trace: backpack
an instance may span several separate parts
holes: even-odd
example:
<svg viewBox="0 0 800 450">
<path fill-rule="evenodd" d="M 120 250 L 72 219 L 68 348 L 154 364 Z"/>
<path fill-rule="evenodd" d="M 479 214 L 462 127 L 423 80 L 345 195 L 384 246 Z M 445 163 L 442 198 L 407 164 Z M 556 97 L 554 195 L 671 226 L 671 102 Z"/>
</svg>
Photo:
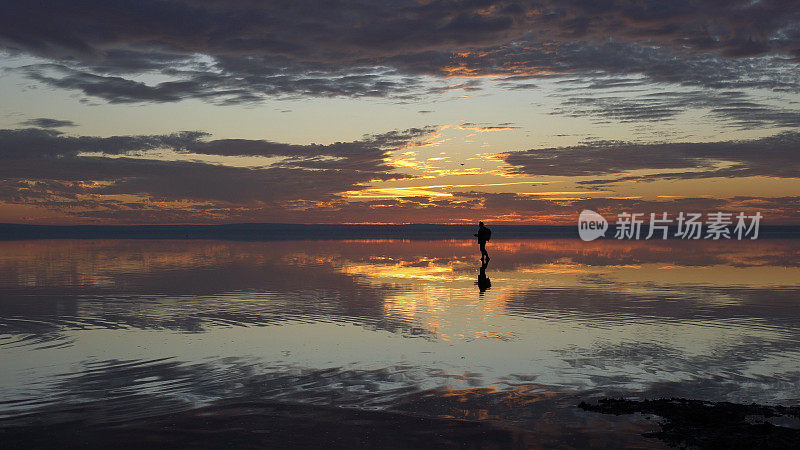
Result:
<svg viewBox="0 0 800 450">
<path fill-rule="evenodd" d="M 485 237 L 486 241 L 489 241 L 491 238 L 491 231 L 489 228 L 485 227 L 484 226 L 485 230 Z"/>
</svg>

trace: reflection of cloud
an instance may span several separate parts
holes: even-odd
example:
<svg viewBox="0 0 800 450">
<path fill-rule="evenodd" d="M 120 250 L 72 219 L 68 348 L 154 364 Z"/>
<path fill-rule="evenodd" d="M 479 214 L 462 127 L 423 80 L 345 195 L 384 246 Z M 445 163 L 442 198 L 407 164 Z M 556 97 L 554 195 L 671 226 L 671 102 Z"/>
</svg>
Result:
<svg viewBox="0 0 800 450">
<path fill-rule="evenodd" d="M 214 326 L 263 326 L 291 322 L 310 314 L 329 314 L 331 320 L 350 323 L 360 322 L 363 326 L 410 334 L 414 324 L 384 316 L 382 305 L 390 290 L 363 282 L 359 277 L 340 270 L 336 243 L 320 242 L 299 247 L 293 242 L 246 243 L 202 241 L 122 241 L 27 241 L 0 243 L 6 259 L 0 260 L 0 284 L 5 295 L 0 310 L 0 331 L 21 337 L 2 345 L 68 345 L 63 330 L 101 328 L 171 329 L 197 333 Z M 293 301 L 294 297 L 332 289 L 342 295 L 309 303 Z M 121 291 L 130 296 L 148 297 L 147 301 L 107 303 L 104 297 Z M 165 306 L 163 295 L 182 298 L 179 304 Z M 251 292 L 232 302 L 229 293 L 243 291 Z M 303 259 L 305 252 L 322 255 L 328 258 Z M 287 294 L 280 301 L 269 293 Z"/>
<path fill-rule="evenodd" d="M 224 357 L 201 361 L 110 359 L 80 361 L 53 379 L 53 395 L 33 395 L 21 408 L 52 400 L 87 405 L 100 392 L 107 419 L 185 407 L 187 398 L 203 400 L 229 396 L 297 402 L 331 402 L 345 406 L 385 406 L 402 396 L 409 409 L 432 403 L 427 411 L 524 421 L 552 411 L 552 392 L 535 386 L 502 394 L 495 390 L 455 390 L 404 397 L 426 383 L 486 386 L 488 379 L 499 376 L 510 384 L 548 377 L 564 384 L 610 389 L 635 385 L 649 392 L 674 392 L 681 388 L 699 395 L 750 395 L 756 398 L 791 395 L 798 376 L 795 366 L 798 339 L 798 240 L 711 242 L 598 241 L 587 243 L 574 239 L 499 240 L 491 242 L 493 289 L 483 298 L 472 283 L 478 271 L 476 243 L 468 239 L 453 241 L 379 240 L 272 242 L 106 240 L 96 241 L 13 241 L 0 243 L 0 286 L 5 296 L 0 305 L 0 332 L 12 336 L 2 347 L 23 351 L 50 345 L 72 345 L 65 336 L 83 337 L 99 329 L 99 336 L 145 330 L 159 342 L 158 329 L 175 342 L 188 342 L 169 330 L 197 333 L 233 329 L 233 333 L 257 327 L 298 324 L 287 336 L 300 347 L 326 336 L 319 328 L 347 324 L 395 333 L 387 342 L 399 346 L 397 337 L 424 337 L 428 340 L 400 339 L 414 353 L 424 347 L 438 353 L 386 368 L 385 354 L 378 354 L 379 370 L 354 370 L 333 366 L 323 354 L 324 370 L 307 370 L 283 361 L 241 361 L 225 340 Z M 489 361 L 507 363 L 513 360 L 525 369 L 515 377 L 499 365 L 479 366 Z M 453 370 L 440 364 L 450 356 L 458 358 L 463 349 L 467 359 Z M 529 362 L 540 351 L 556 358 Z M 273 328 L 255 337 L 271 336 Z M 235 350 L 253 351 L 246 345 Z"/>
<path fill-rule="evenodd" d="M 476 274 L 477 247 L 473 241 L 361 241 L 245 242 L 124 240 L 120 241 L 22 241 L 1 243 L 0 281 L 7 300 L 0 305 L 4 317 L 26 317 L 27 321 L 10 320 L 0 324 L 7 333 L 30 337 L 13 345 L 65 345 L 62 329 L 93 327 L 163 328 L 197 332 L 213 326 L 271 325 L 299 319 L 308 314 L 323 314 L 333 321 L 351 322 L 357 317 L 363 324 L 402 333 L 419 333 L 432 315 L 463 306 L 426 289 L 431 283 L 446 286 L 462 283 L 471 291 Z M 561 283 L 572 283 L 574 275 L 598 276 L 612 272 L 617 276 L 605 280 L 625 287 L 625 295 L 598 289 L 568 298 L 575 290 L 537 290 L 515 293 L 509 300 L 498 293 L 497 302 L 470 306 L 472 313 L 493 315 L 509 306 L 513 313 L 546 313 L 554 309 L 576 307 L 590 314 L 628 308 L 635 299 L 639 312 L 681 317 L 704 311 L 724 311 L 756 317 L 777 317 L 794 291 L 788 290 L 771 294 L 772 305 L 756 302 L 771 286 L 791 286 L 797 264 L 796 247 L 789 241 L 770 240 L 743 246 L 741 242 L 662 242 L 607 241 L 588 244 L 570 238 L 491 242 L 491 271 L 519 273 L 528 278 L 561 277 Z M 280 292 L 290 296 L 334 289 L 341 294 L 331 299 L 317 299 L 313 303 L 281 301 L 265 293 Z M 101 301 L 102 297 L 120 291 L 155 300 L 137 303 Z M 183 298 L 180 303 L 165 309 L 159 298 L 164 295 Z M 235 291 L 252 293 L 233 302 L 224 294 Z M 698 298 L 705 299 L 693 309 L 679 310 Z M 742 301 L 709 302 L 727 295 Z M 646 267 L 638 270 L 620 271 L 622 265 Z M 654 285 L 662 293 L 655 297 L 647 293 Z M 485 329 L 475 329 L 475 336 L 488 336 Z M 673 276 L 652 268 L 671 268 Z M 776 272 L 772 266 L 790 266 Z M 781 322 L 795 320 L 788 314 Z"/>
<path fill-rule="evenodd" d="M 475 373 L 460 375 L 438 370 L 399 365 L 373 370 L 354 370 L 342 367 L 321 369 L 257 364 L 240 358 L 189 363 L 173 360 L 110 360 L 80 363 L 87 372 L 64 374 L 55 387 L 57 394 L 47 398 L 59 404 L 40 404 L 28 414 L 7 419 L 13 426 L 5 433 L 6 441 L 15 446 L 45 446 L 55 438 L 61 445 L 76 447 L 91 442 L 123 442 L 140 447 L 153 442 L 177 447 L 196 447 L 216 443 L 262 446 L 267 433 L 270 443 L 288 447 L 312 447 L 327 444 L 331 440 L 408 448 L 429 446 L 448 447 L 454 442 L 468 442 L 482 448 L 530 447 L 561 441 L 568 434 L 574 442 L 589 442 L 602 445 L 641 444 L 639 433 L 653 428 L 652 423 L 625 420 L 626 434 L 606 424 L 623 421 L 590 419 L 575 406 L 582 397 L 573 393 L 558 393 L 551 388 L 527 383 L 503 390 L 477 387 L 458 389 L 451 387 L 424 389 L 420 380 L 439 385 L 462 381 L 464 385 L 475 384 Z"/>
</svg>

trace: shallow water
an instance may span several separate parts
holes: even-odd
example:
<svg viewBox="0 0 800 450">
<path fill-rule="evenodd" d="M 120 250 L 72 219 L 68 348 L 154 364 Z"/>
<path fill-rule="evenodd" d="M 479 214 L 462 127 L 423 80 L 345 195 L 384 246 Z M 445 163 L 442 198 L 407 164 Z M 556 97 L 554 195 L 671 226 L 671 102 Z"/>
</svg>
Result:
<svg viewBox="0 0 800 450">
<path fill-rule="evenodd" d="M 248 242 L 193 240 L 41 240 L 0 242 L 0 416 L 7 423 L 66 420 L 77 406 L 82 418 L 98 421 L 132 420 L 237 399 L 407 412 L 427 416 L 490 420 L 544 433 L 548 429 L 607 430 L 620 420 L 572 410 L 579 401 L 606 395 L 649 397 L 678 396 L 703 400 L 800 404 L 800 240 L 723 241 L 602 241 L 589 243 L 568 239 L 494 241 L 488 246 L 492 259 L 485 271 L 492 286 L 481 293 L 477 247 L 472 241 L 316 241 Z M 648 425 L 637 419 L 624 422 L 633 437 Z"/>
</svg>

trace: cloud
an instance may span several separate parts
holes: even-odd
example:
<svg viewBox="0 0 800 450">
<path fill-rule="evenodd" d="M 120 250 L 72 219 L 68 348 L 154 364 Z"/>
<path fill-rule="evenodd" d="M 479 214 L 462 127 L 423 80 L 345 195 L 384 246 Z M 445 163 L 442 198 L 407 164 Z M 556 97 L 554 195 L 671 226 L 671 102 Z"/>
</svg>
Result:
<svg viewBox="0 0 800 450">
<path fill-rule="evenodd" d="M 74 122 L 67 120 L 61 120 L 49 118 L 37 118 L 24 121 L 19 124 L 26 126 L 42 128 L 54 128 L 71 127 L 78 126 Z"/>
<path fill-rule="evenodd" d="M 764 88 L 797 91 L 800 50 L 800 4 L 776 0 L 720 2 L 716 0 L 635 2 L 628 0 L 610 0 L 605 2 L 442 0 L 381 2 L 345 0 L 330 4 L 307 0 L 258 2 L 225 0 L 194 2 L 179 0 L 152 0 L 109 2 L 94 0 L 71 4 L 52 0 L 32 3 L 19 0 L 9 0 L 0 5 L 0 46 L 8 53 L 34 56 L 48 63 L 28 65 L 19 69 L 38 82 L 118 103 L 135 102 L 171 102 L 192 98 L 221 103 L 252 102 L 275 96 L 327 96 L 412 98 L 448 91 L 447 76 L 498 76 L 498 86 L 510 89 L 535 89 L 533 78 L 556 75 L 588 77 L 638 74 L 654 82 L 725 89 Z M 135 77 L 140 74 L 155 74 L 162 81 L 146 83 Z"/>
<path fill-rule="evenodd" d="M 80 91 L 87 96 L 98 97 L 112 103 L 128 103 L 151 102 L 156 103 L 175 102 L 190 98 L 199 99 L 221 104 L 255 103 L 267 96 L 289 97 L 296 96 L 329 97 L 341 96 L 350 97 L 383 97 L 391 95 L 400 98 L 415 96 L 428 91 L 418 80 L 395 76 L 389 72 L 379 69 L 357 74 L 328 72 L 323 74 L 292 73 L 285 71 L 273 74 L 228 73 L 217 70 L 202 71 L 194 70 L 179 71 L 168 69 L 161 72 L 177 79 L 153 84 L 148 84 L 118 75 L 98 74 L 60 64 L 33 64 L 17 68 L 30 78 L 53 87 Z M 445 92 L 452 89 L 443 84 L 438 90 Z"/>
<path fill-rule="evenodd" d="M 372 182 L 410 177 L 392 164 L 392 154 L 422 144 L 439 130 L 435 127 L 423 127 L 367 135 L 357 141 L 299 145 L 252 139 L 213 139 L 207 133 L 186 131 L 160 135 L 74 136 L 52 129 L 35 128 L 0 130 L 0 204 L 47 210 L 66 222 L 139 223 L 293 222 L 298 223 L 378 222 L 399 223 L 472 222 L 483 219 L 493 222 L 572 223 L 583 208 L 614 215 L 622 211 L 662 212 L 695 211 L 760 211 L 775 221 L 796 222 L 800 197 L 676 198 L 653 200 L 591 196 L 559 199 L 521 193 L 493 193 L 449 190 L 447 197 L 425 192 L 399 198 L 360 198 L 352 193 L 371 188 Z M 628 179 L 687 178 L 745 176 L 797 177 L 798 169 L 796 151 L 800 133 L 784 133 L 768 138 L 746 141 L 636 145 L 632 143 L 608 142 L 581 146 L 510 152 L 498 155 L 519 174 L 608 178 L 577 180 L 578 184 L 608 184 Z M 651 169 L 657 172 L 645 176 L 623 175 L 628 170 Z"/>
<path fill-rule="evenodd" d="M 368 182 L 408 177 L 389 163 L 390 153 L 397 149 L 413 145 L 436 130 L 434 126 L 365 136 L 362 140 L 321 145 L 291 145 L 262 140 L 229 139 L 213 140 L 203 132 L 181 132 L 163 135 L 114 136 L 110 137 L 70 136 L 56 130 L 35 128 L 0 131 L 0 202 L 40 207 L 83 217 L 104 217 L 126 220 L 149 218 L 159 221 L 212 221 L 268 209 L 274 214 L 303 205 L 313 205 L 335 200 L 341 192 L 363 189 Z M 250 157 L 248 166 L 215 164 L 204 161 L 207 156 L 227 158 Z"/>
<path fill-rule="evenodd" d="M 715 52 L 698 52 L 676 49 L 672 47 L 610 39 L 598 40 L 581 40 L 557 39 L 546 41 L 529 37 L 514 42 L 487 48 L 459 53 L 449 59 L 448 63 L 430 61 L 431 65 L 426 68 L 429 72 L 443 71 L 452 76 L 514 76 L 518 79 L 557 76 L 589 81 L 602 80 L 612 77 L 644 77 L 648 84 L 664 83 L 715 89 L 735 89 L 756 88 L 797 92 L 800 85 L 800 77 L 796 72 L 797 60 L 768 55 L 755 57 L 726 58 Z"/>
<path fill-rule="evenodd" d="M 672 218 L 681 211 L 700 212 L 705 213 L 714 211 L 745 212 L 749 214 L 759 211 L 770 224 L 783 223 L 797 223 L 797 214 L 800 197 L 754 198 L 736 198 L 730 199 L 701 197 L 652 200 L 633 198 L 587 198 L 567 200 L 551 200 L 523 194 L 465 191 L 453 193 L 453 197 L 416 197 L 363 201 L 334 202 L 325 207 L 292 212 L 291 221 L 309 221 L 317 223 L 337 223 L 345 216 L 349 222 L 393 223 L 476 223 L 480 220 L 492 223 L 574 224 L 582 209 L 592 209 L 613 220 L 622 211 L 650 213 L 668 212 Z"/>
<path fill-rule="evenodd" d="M 743 91 L 721 91 L 711 95 L 706 91 L 697 90 L 689 91 L 670 91 L 635 93 L 628 92 L 624 95 L 603 95 L 596 90 L 624 86 L 624 81 L 620 80 L 609 81 L 599 80 L 584 88 L 580 86 L 572 87 L 565 90 L 567 96 L 552 113 L 573 117 L 593 117 L 603 120 L 616 120 L 622 122 L 650 121 L 655 122 L 673 119 L 680 114 L 691 109 L 705 110 L 718 121 L 739 128 L 787 127 L 795 128 L 800 126 L 800 110 L 774 106 L 755 100 Z"/>
<path fill-rule="evenodd" d="M 118 155 L 130 152 L 172 147 L 182 147 L 207 135 L 200 132 L 184 132 L 167 135 L 139 136 L 115 136 L 106 138 L 86 136 L 69 136 L 58 130 L 37 128 L 27 128 L 25 129 L 6 129 L 0 130 L 0 160 L 15 159 L 74 157 L 83 152 L 98 152 L 110 155 Z"/>
<path fill-rule="evenodd" d="M 602 142 L 577 146 L 534 149 L 502 154 L 498 157 L 511 166 L 514 173 L 530 175 L 582 176 L 609 175 L 644 169 L 662 171 L 656 175 L 617 177 L 600 182 L 612 182 L 630 179 L 646 180 L 659 178 L 676 179 L 746 176 L 764 176 L 796 178 L 800 172 L 800 160 L 797 156 L 797 149 L 800 142 L 800 132 L 786 132 L 770 137 L 752 140 L 702 143 L 697 142 L 640 144 L 627 142 Z"/>
<path fill-rule="evenodd" d="M 507 122 L 495 125 L 490 125 L 486 123 L 476 123 L 466 122 L 459 125 L 458 124 L 458 128 L 462 130 L 470 130 L 475 131 L 480 133 L 484 132 L 503 131 L 518 129 L 519 127 L 513 125 L 515 124 Z"/>
</svg>

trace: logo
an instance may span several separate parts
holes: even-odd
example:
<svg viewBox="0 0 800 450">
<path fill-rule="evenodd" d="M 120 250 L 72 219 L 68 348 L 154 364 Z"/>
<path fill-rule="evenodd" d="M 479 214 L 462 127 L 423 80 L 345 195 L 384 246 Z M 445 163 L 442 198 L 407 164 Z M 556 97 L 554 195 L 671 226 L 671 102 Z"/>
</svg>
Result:
<svg viewBox="0 0 800 450">
<path fill-rule="evenodd" d="M 605 233 L 608 228 L 608 222 L 603 216 L 591 210 L 584 210 L 579 214 L 578 227 L 579 237 L 584 241 L 592 241 L 600 237 L 604 237 Z"/>
<path fill-rule="evenodd" d="M 689 213 L 679 212 L 673 220 L 668 212 L 663 212 L 659 215 L 650 212 L 648 221 L 647 214 L 623 212 L 617 215 L 617 221 L 613 224 L 615 229 L 614 238 L 639 240 L 644 236 L 645 240 L 674 238 L 699 240 L 704 239 L 716 240 L 725 239 L 741 240 L 748 237 L 752 240 L 758 239 L 760 223 L 763 217 L 759 211 L 749 215 L 742 211 L 735 215 L 733 212 L 718 211 L 707 213 L 705 222 L 702 213 Z M 578 229 L 580 238 L 585 241 L 591 241 L 604 236 L 610 225 L 605 218 L 592 210 L 584 210 L 579 214 Z"/>
</svg>

